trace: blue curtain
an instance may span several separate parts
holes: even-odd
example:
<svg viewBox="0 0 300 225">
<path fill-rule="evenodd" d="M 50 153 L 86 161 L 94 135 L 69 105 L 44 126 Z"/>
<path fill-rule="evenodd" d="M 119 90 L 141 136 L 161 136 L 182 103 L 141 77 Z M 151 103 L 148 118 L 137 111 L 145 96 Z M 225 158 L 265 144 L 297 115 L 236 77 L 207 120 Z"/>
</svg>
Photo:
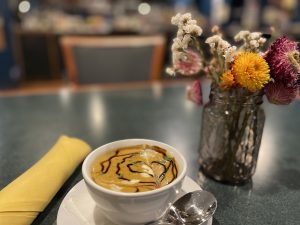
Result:
<svg viewBox="0 0 300 225">
<path fill-rule="evenodd" d="M 298 22 L 300 21 L 300 0 L 297 1 L 296 14 L 294 20 Z"/>
<path fill-rule="evenodd" d="M 19 77 L 18 75 L 18 71 L 15 64 L 15 61 L 12 48 L 11 25 L 12 21 L 11 20 L 11 16 L 8 5 L 8 0 L 1 0 L 0 3 L 0 15 L 4 21 L 4 30 L 6 42 L 6 47 L 5 49 L 0 51 L 0 87 L 1 89 L 15 86 Z"/>
<path fill-rule="evenodd" d="M 197 0 L 196 3 L 199 10 L 202 14 L 208 18 L 210 17 L 211 7 L 211 0 Z"/>
<path fill-rule="evenodd" d="M 176 6 L 189 6 L 195 1 L 191 0 L 171 0 L 171 3 Z"/>
</svg>

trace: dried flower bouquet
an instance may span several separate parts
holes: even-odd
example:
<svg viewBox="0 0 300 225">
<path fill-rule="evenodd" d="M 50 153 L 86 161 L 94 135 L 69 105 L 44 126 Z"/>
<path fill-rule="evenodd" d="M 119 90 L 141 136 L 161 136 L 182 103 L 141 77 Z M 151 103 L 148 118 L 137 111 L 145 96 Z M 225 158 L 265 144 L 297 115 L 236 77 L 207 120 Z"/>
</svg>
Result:
<svg viewBox="0 0 300 225">
<path fill-rule="evenodd" d="M 200 49 L 197 37 L 202 35 L 202 29 L 197 25 L 197 21 L 192 19 L 190 12 L 182 15 L 178 14 L 172 18 L 171 22 L 178 27 L 177 37 L 173 41 L 172 49 L 173 61 L 173 66 L 166 69 L 168 74 L 174 75 L 178 73 L 185 76 L 197 75 L 201 71 L 211 78 L 213 82 L 221 88 L 227 90 L 237 88 L 242 88 L 250 92 L 263 91 L 271 103 L 278 104 L 290 104 L 295 98 L 299 89 L 300 55 L 298 47 L 298 43 L 290 40 L 286 37 L 282 37 L 276 40 L 266 52 L 259 51 L 267 41 L 263 34 L 259 32 L 241 31 L 235 35 L 234 40 L 241 44 L 239 47 L 232 45 L 222 38 L 222 34 L 218 27 L 212 27 L 213 36 L 207 38 L 205 42 L 209 45 L 212 57 L 208 61 L 204 58 L 202 50 Z M 194 89 L 199 87 L 199 85 L 192 85 L 191 92 L 202 93 Z M 198 96 L 195 100 L 197 104 L 201 103 Z M 194 94 L 189 95 L 194 96 Z"/>
<path fill-rule="evenodd" d="M 172 67 L 167 68 L 167 73 L 174 75 L 179 73 L 184 76 L 200 77 L 203 73 L 212 79 L 210 101 L 204 106 L 203 113 L 200 158 L 201 165 L 205 173 L 217 180 L 238 184 L 248 181 L 254 173 L 265 119 L 264 113 L 260 106 L 264 93 L 270 103 L 285 105 L 291 103 L 296 97 L 299 89 L 300 55 L 297 42 L 292 41 L 285 37 L 278 38 L 265 53 L 261 51 L 267 40 L 265 35 L 259 32 L 241 31 L 233 38 L 240 46 L 232 45 L 224 39 L 218 27 L 212 27 L 213 36 L 207 38 L 205 43 L 209 45 L 211 56 L 207 61 L 200 46 L 198 37 L 202 34 L 202 30 L 192 18 L 190 12 L 182 15 L 178 14 L 172 18 L 172 24 L 178 26 L 177 36 L 173 41 L 172 49 L 173 61 Z M 203 104 L 200 79 L 198 77 L 188 89 L 188 97 L 197 104 Z"/>
</svg>

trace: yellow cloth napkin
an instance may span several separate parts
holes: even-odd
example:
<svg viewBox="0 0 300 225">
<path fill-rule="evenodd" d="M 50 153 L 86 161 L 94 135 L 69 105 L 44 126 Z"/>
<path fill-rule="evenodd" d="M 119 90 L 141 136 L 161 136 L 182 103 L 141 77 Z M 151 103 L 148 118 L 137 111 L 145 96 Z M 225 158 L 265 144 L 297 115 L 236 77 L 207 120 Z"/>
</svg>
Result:
<svg viewBox="0 0 300 225">
<path fill-rule="evenodd" d="M 79 139 L 62 136 L 43 158 L 42 158 L 34 165 L 15 180 L 0 191 L 0 225 L 29 225 L 35 219 L 39 212 L 43 211 L 44 209 L 54 196 L 67 179 L 74 171 L 79 164 L 91 150 L 89 145 Z"/>
</svg>

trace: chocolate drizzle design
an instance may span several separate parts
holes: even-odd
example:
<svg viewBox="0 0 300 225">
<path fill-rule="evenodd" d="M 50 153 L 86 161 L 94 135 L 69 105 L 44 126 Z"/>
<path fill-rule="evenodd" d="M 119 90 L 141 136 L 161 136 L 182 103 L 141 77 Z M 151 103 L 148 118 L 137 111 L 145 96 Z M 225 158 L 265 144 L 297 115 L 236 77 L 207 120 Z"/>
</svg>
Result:
<svg viewBox="0 0 300 225">
<path fill-rule="evenodd" d="M 174 158 L 168 154 L 166 150 L 157 146 L 143 145 L 138 145 L 119 149 L 102 155 L 92 166 L 92 179 L 98 184 L 112 190 L 124 192 L 142 192 L 157 189 L 170 183 L 178 176 L 178 169 Z"/>
</svg>

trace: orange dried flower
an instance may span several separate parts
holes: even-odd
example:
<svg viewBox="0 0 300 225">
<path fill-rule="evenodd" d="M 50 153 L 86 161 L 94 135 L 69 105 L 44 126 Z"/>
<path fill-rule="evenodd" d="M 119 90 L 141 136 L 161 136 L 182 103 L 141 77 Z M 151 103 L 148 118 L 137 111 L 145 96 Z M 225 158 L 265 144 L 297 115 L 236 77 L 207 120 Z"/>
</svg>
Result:
<svg viewBox="0 0 300 225">
<path fill-rule="evenodd" d="M 234 75 L 235 80 L 240 86 L 245 88 L 252 92 L 258 91 L 259 90 L 263 88 L 270 80 L 270 71 L 268 63 L 263 59 L 263 57 L 258 54 L 250 52 L 245 52 L 238 55 L 233 64 L 232 71 L 233 77 Z"/>
<path fill-rule="evenodd" d="M 231 70 L 230 70 L 226 71 L 226 72 L 222 74 L 221 79 L 220 87 L 224 89 L 227 89 L 232 87 L 235 83 L 234 77 L 232 73 L 231 74 Z"/>
</svg>

